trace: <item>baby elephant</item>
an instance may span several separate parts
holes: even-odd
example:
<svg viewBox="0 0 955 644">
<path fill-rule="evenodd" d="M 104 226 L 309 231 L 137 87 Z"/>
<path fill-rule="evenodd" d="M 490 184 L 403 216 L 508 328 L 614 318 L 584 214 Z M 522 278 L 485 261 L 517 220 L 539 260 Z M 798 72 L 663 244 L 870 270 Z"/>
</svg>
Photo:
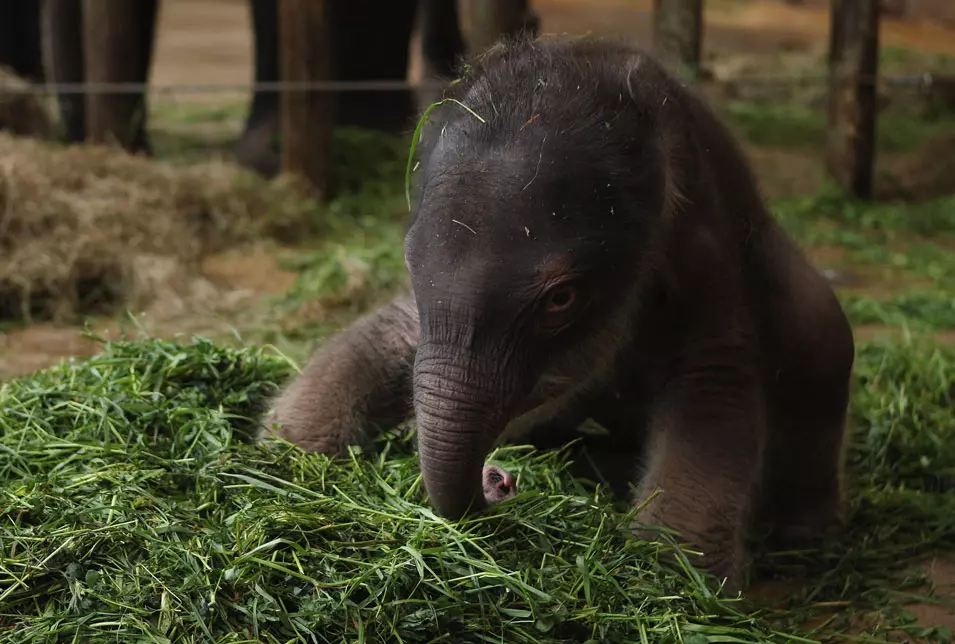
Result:
<svg viewBox="0 0 955 644">
<path fill-rule="evenodd" d="M 275 403 L 268 420 L 274 432 L 309 449 L 334 454 L 367 441 L 376 430 L 415 416 L 421 469 L 430 501 L 438 513 L 453 519 L 501 497 L 484 464 L 488 451 L 506 440 L 549 446 L 561 444 L 588 418 L 609 431 L 592 442 L 598 472 L 615 472 L 613 486 L 638 503 L 660 490 L 639 516 L 641 523 L 670 527 L 704 555 L 698 563 L 737 589 L 745 583 L 744 531 L 756 520 L 767 526 L 780 544 L 803 544 L 843 524 L 842 448 L 855 346 L 850 326 L 832 290 L 770 216 L 740 147 L 704 102 L 645 52 L 620 41 L 551 38 L 505 42 L 472 62 L 423 130 L 411 220 L 404 243 L 411 291 L 353 324 L 323 346 Z"/>
</svg>

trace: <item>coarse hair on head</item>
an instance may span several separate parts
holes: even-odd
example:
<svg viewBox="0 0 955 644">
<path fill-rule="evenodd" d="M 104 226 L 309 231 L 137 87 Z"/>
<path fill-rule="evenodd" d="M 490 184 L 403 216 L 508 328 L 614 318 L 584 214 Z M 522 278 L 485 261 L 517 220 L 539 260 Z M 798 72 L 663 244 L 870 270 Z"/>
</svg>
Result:
<svg viewBox="0 0 955 644">
<path fill-rule="evenodd" d="M 646 194 L 649 202 L 659 202 L 659 210 L 668 212 L 681 197 L 674 160 L 681 146 L 668 113 L 677 109 L 683 88 L 646 50 L 622 40 L 574 36 L 522 37 L 504 38 L 489 50 L 460 65 L 460 76 L 447 88 L 444 100 L 423 125 L 417 151 L 422 161 L 416 179 L 426 182 L 449 171 L 451 165 L 491 154 L 505 154 L 535 160 L 546 142 L 548 158 L 560 161 L 571 159 L 597 170 L 630 195 Z M 647 193 L 646 186 L 659 186 L 659 194 Z M 418 184 L 419 192 L 428 187 Z"/>
</svg>

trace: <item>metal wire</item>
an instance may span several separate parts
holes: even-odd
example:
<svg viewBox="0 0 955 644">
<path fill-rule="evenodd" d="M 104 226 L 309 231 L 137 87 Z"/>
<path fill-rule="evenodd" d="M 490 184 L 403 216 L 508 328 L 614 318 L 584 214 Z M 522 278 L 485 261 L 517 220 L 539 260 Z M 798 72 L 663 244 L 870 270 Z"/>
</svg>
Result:
<svg viewBox="0 0 955 644">
<path fill-rule="evenodd" d="M 167 93 L 183 94 L 245 92 L 266 93 L 309 92 L 368 92 L 413 90 L 425 88 L 439 89 L 446 86 L 445 82 L 427 81 L 415 83 L 404 80 L 327 81 L 285 81 L 237 84 L 168 84 L 162 85 L 150 83 L 27 83 L 8 84 L 0 81 L 0 91 L 13 94 L 59 94 L 64 95 Z M 785 85 L 803 82 L 829 82 L 829 73 L 820 73 L 785 75 L 743 75 L 728 82 L 744 85 Z M 929 87 L 936 82 L 936 75 L 930 72 L 920 74 L 863 76 L 857 79 L 861 82 L 884 82 L 890 85 Z M 938 78 L 955 78 L 955 76 L 938 75 Z"/>
<path fill-rule="evenodd" d="M 40 83 L 7 88 L 0 82 L 0 88 L 11 93 L 103 94 L 137 94 L 146 92 L 169 93 L 224 93 L 241 91 L 263 93 L 303 92 L 310 91 L 347 92 L 395 91 L 416 89 L 424 87 L 442 87 L 445 83 L 413 83 L 397 80 L 371 80 L 369 81 L 337 81 L 269 82 L 245 84 L 172 84 L 162 85 L 147 83 Z"/>
</svg>

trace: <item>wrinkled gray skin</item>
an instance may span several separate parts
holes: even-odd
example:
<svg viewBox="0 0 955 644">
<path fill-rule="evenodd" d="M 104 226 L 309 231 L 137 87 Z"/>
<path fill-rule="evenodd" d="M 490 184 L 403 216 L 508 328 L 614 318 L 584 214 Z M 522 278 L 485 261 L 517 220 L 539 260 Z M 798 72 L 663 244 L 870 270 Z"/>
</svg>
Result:
<svg viewBox="0 0 955 644">
<path fill-rule="evenodd" d="M 398 425 L 411 414 L 411 370 L 418 339 L 417 313 L 411 298 L 401 297 L 371 315 L 360 320 L 324 345 L 304 368 L 300 377 L 294 380 L 274 405 L 271 421 L 284 423 L 277 433 L 307 450 L 343 456 L 351 444 L 367 444 L 378 428 Z M 516 493 L 516 482 L 510 473 L 495 465 L 483 465 L 481 483 L 485 502 L 492 504 L 512 498 Z"/>
<path fill-rule="evenodd" d="M 743 534 L 756 519 L 783 545 L 804 544 L 843 524 L 843 436 L 854 350 L 851 329 L 833 292 L 768 214 L 747 163 L 731 136 L 703 103 L 641 50 L 613 41 L 544 39 L 494 48 L 450 92 L 481 119 L 454 103 L 445 104 L 424 133 L 415 202 L 404 246 L 413 291 L 354 324 L 322 347 L 273 407 L 274 432 L 312 449 L 337 453 L 414 414 L 422 472 L 429 499 L 438 512 L 452 519 L 487 505 L 485 456 L 498 443 L 521 440 L 543 448 L 561 445 L 588 418 L 605 427 L 609 434 L 583 440 L 580 467 L 638 504 L 661 489 L 639 516 L 641 523 L 669 526 L 704 554 L 698 563 L 734 588 L 743 586 L 746 568 Z"/>
</svg>

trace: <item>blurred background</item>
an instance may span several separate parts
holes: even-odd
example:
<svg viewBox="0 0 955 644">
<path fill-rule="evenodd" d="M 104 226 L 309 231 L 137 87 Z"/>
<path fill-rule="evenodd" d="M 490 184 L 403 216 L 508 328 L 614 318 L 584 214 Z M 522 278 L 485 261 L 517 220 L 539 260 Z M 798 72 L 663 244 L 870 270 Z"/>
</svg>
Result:
<svg viewBox="0 0 955 644">
<path fill-rule="evenodd" d="M 955 274 L 948 257 L 955 186 L 955 4 L 949 0 L 761 0 L 664 1 L 656 14 L 651 0 L 538 0 L 504 5 L 503 18 L 492 18 L 494 2 L 463 1 L 448 23 L 449 1 L 430 3 L 431 23 L 391 2 L 366 11 L 363 4 L 288 2 L 283 15 L 273 2 L 237 0 L 48 1 L 4 4 L 3 81 L 0 85 L 0 197 L 0 378 L 23 374 L 70 356 L 98 350 L 79 333 L 84 324 L 113 337 L 134 325 L 158 335 L 199 333 L 231 341 L 270 342 L 303 357 L 323 338 L 403 285 L 404 170 L 416 113 L 440 93 L 440 87 L 415 93 L 409 109 L 405 82 L 421 83 L 456 50 L 452 22 L 459 24 L 469 49 L 478 51 L 509 29 L 619 36 L 653 47 L 659 11 L 673 11 L 670 35 L 692 45 L 694 28 L 678 16 L 699 12 L 699 56 L 687 78 L 701 89 L 740 137 L 776 212 L 836 284 L 861 335 L 897 331 L 904 323 L 947 338 L 955 324 L 947 283 Z M 847 142 L 860 127 L 851 104 L 832 109 L 833 12 L 848 18 L 847 37 L 865 43 L 864 12 L 879 11 L 875 60 L 857 54 L 858 69 L 838 72 L 839 85 L 861 105 L 874 106 L 874 149 L 845 161 Z M 340 104 L 333 123 L 321 124 L 322 103 L 309 102 L 294 84 L 332 78 L 354 83 L 335 87 Z M 300 97 L 290 124 L 294 151 L 282 156 L 280 96 Z M 288 23 L 300 28 L 281 39 L 291 58 L 308 58 L 307 49 L 337 53 L 283 68 L 275 40 Z M 263 34 L 271 28 L 271 47 L 256 76 L 256 19 Z M 137 101 L 137 74 L 148 69 L 148 101 Z M 253 82 L 272 82 L 251 113 Z M 308 172 L 321 174 L 317 192 Z M 331 37 L 313 27 L 331 24 Z"/>
</svg>

